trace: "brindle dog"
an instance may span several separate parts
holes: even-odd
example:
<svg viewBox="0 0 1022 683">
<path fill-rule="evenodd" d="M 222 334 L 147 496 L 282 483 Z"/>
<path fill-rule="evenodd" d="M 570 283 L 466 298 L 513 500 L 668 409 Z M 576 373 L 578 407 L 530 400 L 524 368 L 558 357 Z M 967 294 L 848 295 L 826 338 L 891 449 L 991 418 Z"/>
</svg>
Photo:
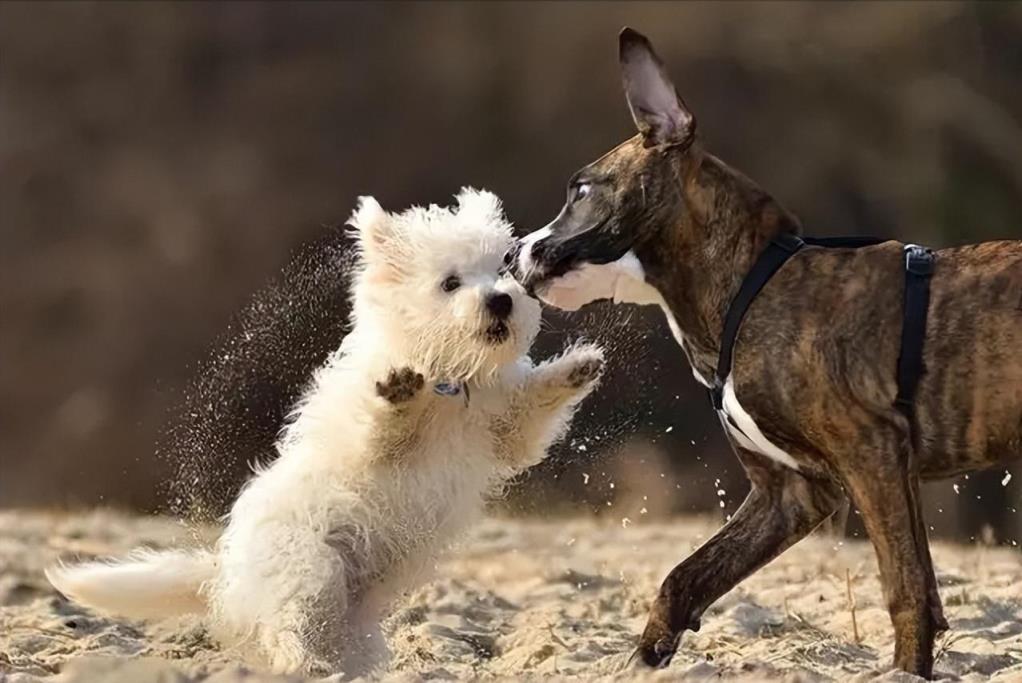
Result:
<svg viewBox="0 0 1022 683">
<path fill-rule="evenodd" d="M 730 435 L 753 489 L 729 523 L 667 576 L 655 601 L 634 657 L 652 667 L 668 664 L 685 629 L 698 630 L 701 615 L 710 604 L 827 519 L 847 497 L 858 507 L 875 549 L 895 635 L 895 666 L 929 678 L 935 635 L 946 628 L 920 504 L 919 481 L 947 477 L 1022 455 L 1022 242 L 1000 241 L 938 251 L 925 338 L 925 372 L 917 391 L 914 424 L 894 405 L 903 308 L 905 258 L 902 244 L 893 241 L 857 249 L 806 247 L 790 259 L 756 296 L 740 328 L 724 402 L 725 413 L 741 428 Z M 661 305 L 699 380 L 715 376 L 724 314 L 751 266 L 773 235 L 800 232 L 799 220 L 759 186 L 706 151 L 695 134 L 695 123 L 645 37 L 627 28 L 620 35 L 620 59 L 627 100 L 640 133 L 576 173 L 569 182 L 567 203 L 552 223 L 521 241 L 518 275 L 546 301 L 569 309 L 599 298 Z"/>
</svg>

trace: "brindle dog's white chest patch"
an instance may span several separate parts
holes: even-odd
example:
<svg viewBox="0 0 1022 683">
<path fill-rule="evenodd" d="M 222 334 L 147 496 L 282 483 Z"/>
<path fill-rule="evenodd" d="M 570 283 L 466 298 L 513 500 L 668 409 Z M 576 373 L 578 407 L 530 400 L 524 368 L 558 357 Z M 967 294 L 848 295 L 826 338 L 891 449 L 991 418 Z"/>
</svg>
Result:
<svg viewBox="0 0 1022 683">
<path fill-rule="evenodd" d="M 752 417 L 740 404 L 735 393 L 732 379 L 729 375 L 724 385 L 723 402 L 723 408 L 719 412 L 722 423 L 735 439 L 738 444 L 744 448 L 759 453 L 795 470 L 799 470 L 799 465 L 790 454 L 778 447 L 766 438 Z"/>
</svg>

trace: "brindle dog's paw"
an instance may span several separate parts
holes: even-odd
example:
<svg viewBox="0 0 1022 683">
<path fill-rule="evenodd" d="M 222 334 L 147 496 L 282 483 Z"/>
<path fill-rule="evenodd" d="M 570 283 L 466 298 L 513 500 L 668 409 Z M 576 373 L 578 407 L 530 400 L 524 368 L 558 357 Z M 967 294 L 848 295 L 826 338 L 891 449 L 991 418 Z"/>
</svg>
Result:
<svg viewBox="0 0 1022 683">
<path fill-rule="evenodd" d="M 594 383 L 601 377 L 605 366 L 603 350 L 596 346 L 585 346 L 575 350 L 569 356 L 572 366 L 566 377 L 566 383 L 570 388 L 578 389 Z"/>
<path fill-rule="evenodd" d="M 677 645 L 666 639 L 662 639 L 651 645 L 642 642 L 633 652 L 625 664 L 624 670 L 658 669 L 668 667 L 676 653 Z"/>
<path fill-rule="evenodd" d="M 408 367 L 391 370 L 385 382 L 376 382 L 376 390 L 378 395 L 394 405 L 410 401 L 424 386 L 424 376 Z"/>
</svg>

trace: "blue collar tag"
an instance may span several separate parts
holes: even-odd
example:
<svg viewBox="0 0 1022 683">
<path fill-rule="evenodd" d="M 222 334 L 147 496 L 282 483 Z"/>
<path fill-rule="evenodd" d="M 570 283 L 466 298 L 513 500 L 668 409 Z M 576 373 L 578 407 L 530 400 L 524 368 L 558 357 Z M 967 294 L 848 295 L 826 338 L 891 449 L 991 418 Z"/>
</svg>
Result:
<svg viewBox="0 0 1022 683">
<path fill-rule="evenodd" d="M 441 382 L 443 383 L 437 383 L 434 387 L 434 392 L 439 395 L 444 396 L 456 396 L 460 394 L 462 390 L 461 384 L 451 383 Z"/>
</svg>

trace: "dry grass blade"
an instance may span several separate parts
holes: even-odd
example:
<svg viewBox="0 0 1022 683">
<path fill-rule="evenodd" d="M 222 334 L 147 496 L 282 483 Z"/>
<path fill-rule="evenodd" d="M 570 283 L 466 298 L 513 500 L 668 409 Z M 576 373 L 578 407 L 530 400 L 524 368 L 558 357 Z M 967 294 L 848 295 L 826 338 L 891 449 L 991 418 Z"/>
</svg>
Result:
<svg viewBox="0 0 1022 683">
<path fill-rule="evenodd" d="M 854 643 L 857 645 L 861 644 L 861 640 L 858 628 L 856 612 L 857 605 L 852 587 L 851 571 L 846 568 L 846 582 L 847 596 L 853 632 Z"/>
</svg>

